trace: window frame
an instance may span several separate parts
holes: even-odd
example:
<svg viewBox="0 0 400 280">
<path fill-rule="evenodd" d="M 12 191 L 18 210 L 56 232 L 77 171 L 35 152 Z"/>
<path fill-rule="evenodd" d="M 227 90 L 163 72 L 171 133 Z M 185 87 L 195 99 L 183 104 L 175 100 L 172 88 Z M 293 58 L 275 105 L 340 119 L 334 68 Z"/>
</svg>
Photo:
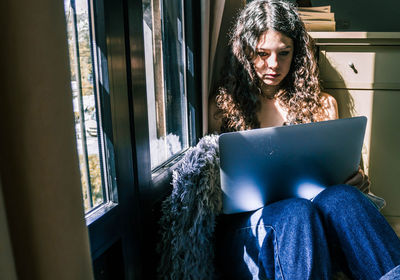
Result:
<svg viewBox="0 0 400 280">
<path fill-rule="evenodd" d="M 119 243 L 123 260 L 123 274 L 126 279 L 133 279 L 140 278 L 141 268 L 140 255 L 142 251 L 141 244 L 142 233 L 140 215 L 140 205 L 135 154 L 136 150 L 135 136 L 132 123 L 132 99 L 130 85 L 130 76 L 127 43 L 127 27 L 126 16 L 127 1 L 121 0 L 98 0 L 91 1 L 95 27 L 96 47 L 107 63 L 102 63 L 97 70 L 102 72 L 101 76 L 107 74 L 109 85 L 109 93 L 99 88 L 101 102 L 99 104 L 100 112 L 108 114 L 109 118 L 102 116 L 102 126 L 107 128 L 113 147 L 115 167 L 115 178 L 107 178 L 117 182 L 108 186 L 112 197 L 118 197 L 117 201 L 113 199 L 90 212 L 86 217 L 90 240 L 91 253 L 96 275 L 101 274 L 103 268 L 97 269 L 96 261 L 111 248 L 114 244 Z"/>
<path fill-rule="evenodd" d="M 138 184 L 140 196 L 141 208 L 141 216 L 142 226 L 146 231 L 142 239 L 143 244 L 147 244 L 146 250 L 142 251 L 141 258 L 143 269 L 146 273 L 146 278 L 152 279 L 157 277 L 154 265 L 158 263 L 159 259 L 159 255 L 156 251 L 156 246 L 160 239 L 158 222 L 161 215 L 161 202 L 171 193 L 172 187 L 171 183 L 173 170 L 178 166 L 187 151 L 187 149 L 177 154 L 151 172 L 150 165 L 150 152 L 148 126 L 147 122 L 140 122 L 147 119 L 147 107 L 146 84 L 141 80 L 139 75 L 131 75 L 139 78 L 132 81 L 132 84 L 139 83 L 140 87 L 132 87 L 132 102 L 138 107 L 133 107 L 134 115 L 134 120 L 144 125 L 143 130 L 138 129 L 137 134 L 136 150 L 138 153 L 136 157 L 136 164 L 141 162 L 142 158 L 147 159 L 146 165 L 147 169 L 143 165 L 139 165 L 137 169 Z M 201 5 L 200 1 L 192 0 L 184 0 L 184 9 L 186 46 L 191 48 L 193 55 L 193 59 L 188 62 L 188 53 L 186 48 L 186 75 L 187 104 L 191 103 L 195 111 L 194 118 L 195 127 L 189 135 L 189 146 L 195 146 L 202 136 L 203 127 L 202 118 L 201 49 Z M 128 13 L 130 32 L 129 42 L 130 42 L 131 55 L 135 55 L 139 47 L 131 42 L 135 42 L 144 46 L 143 35 L 143 21 L 142 0 L 131 0 L 128 4 L 129 8 Z M 133 70 L 142 73 L 141 78 L 144 78 L 145 70 L 145 61 L 138 59 L 144 64 L 136 65 L 132 65 Z M 130 61 L 136 61 L 134 57 Z M 142 57 L 144 60 L 144 51 Z M 193 73 L 187 73 L 189 70 Z"/>
<path fill-rule="evenodd" d="M 105 59 L 106 63 L 100 63 L 95 71 L 102 71 L 97 75 L 108 75 L 109 93 L 101 88 L 97 89 L 100 95 L 99 112 L 102 112 L 99 131 L 107 133 L 113 146 L 114 158 L 105 160 L 115 160 L 115 178 L 106 178 L 112 186 L 109 191 L 111 200 L 87 213 L 86 218 L 90 240 L 91 253 L 96 275 L 100 275 L 103 264 L 98 264 L 97 260 L 101 259 L 114 244 L 119 244 L 123 258 L 123 264 L 117 264 L 123 267 L 124 279 L 140 279 L 144 271 L 154 273 L 155 253 L 157 222 L 160 209 L 158 204 L 171 192 L 171 172 L 179 163 L 187 149 L 176 155 L 159 167 L 155 172 L 151 171 L 147 107 L 142 1 L 138 0 L 89 0 L 94 22 L 89 26 L 96 39 L 95 47 L 100 49 L 98 59 Z M 193 0 L 184 0 L 185 41 L 186 91 L 189 118 L 189 146 L 194 146 L 202 135 L 200 47 L 201 22 L 200 17 L 200 2 Z M 192 54 L 188 59 L 188 47 Z M 148 248 L 141 244 L 150 244 Z M 104 119 L 103 114 L 110 115 Z M 192 108 L 190 112 L 189 103 Z"/>
</svg>

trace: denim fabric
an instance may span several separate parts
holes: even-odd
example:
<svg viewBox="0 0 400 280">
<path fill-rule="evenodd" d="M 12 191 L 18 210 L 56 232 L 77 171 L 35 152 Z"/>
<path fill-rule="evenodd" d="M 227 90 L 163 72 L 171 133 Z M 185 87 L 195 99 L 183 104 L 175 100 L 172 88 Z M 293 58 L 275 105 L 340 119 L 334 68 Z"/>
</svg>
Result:
<svg viewBox="0 0 400 280">
<path fill-rule="evenodd" d="M 399 269 L 394 268 L 400 264 L 400 241 L 390 226 L 371 201 L 366 198 L 363 194 L 353 187 L 342 185 L 327 188 L 311 201 L 299 198 L 293 198 L 277 202 L 253 212 L 221 216 L 217 227 L 217 250 L 216 263 L 223 279 L 331 279 L 333 273 L 337 271 L 343 271 L 354 279 L 378 279 L 386 274 L 398 275 Z M 398 279 L 396 278 L 381 278 L 385 279 Z"/>
</svg>

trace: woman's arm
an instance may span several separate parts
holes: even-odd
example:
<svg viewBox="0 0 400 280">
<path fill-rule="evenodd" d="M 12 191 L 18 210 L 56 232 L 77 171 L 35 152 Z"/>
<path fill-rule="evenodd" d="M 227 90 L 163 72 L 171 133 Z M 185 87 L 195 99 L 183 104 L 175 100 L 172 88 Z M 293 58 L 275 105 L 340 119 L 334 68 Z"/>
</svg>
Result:
<svg viewBox="0 0 400 280">
<path fill-rule="evenodd" d="M 370 189 L 370 181 L 368 177 L 360 167 L 357 172 L 348 179 L 345 183 L 345 184 L 353 186 L 360 190 L 361 192 L 365 193 L 369 193 Z"/>
<path fill-rule="evenodd" d="M 326 117 L 323 119 L 321 120 L 332 120 L 337 119 L 339 118 L 338 109 L 337 103 L 335 98 L 329 94 L 324 92 L 321 92 L 320 97 L 321 95 L 321 103 Z"/>
</svg>

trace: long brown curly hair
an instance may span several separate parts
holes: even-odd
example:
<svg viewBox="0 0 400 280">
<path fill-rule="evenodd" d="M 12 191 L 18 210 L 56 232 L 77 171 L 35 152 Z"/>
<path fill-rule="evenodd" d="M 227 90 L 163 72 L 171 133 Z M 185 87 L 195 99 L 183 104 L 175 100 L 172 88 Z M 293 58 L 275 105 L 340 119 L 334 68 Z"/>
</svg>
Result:
<svg viewBox="0 0 400 280">
<path fill-rule="evenodd" d="M 280 88 L 275 95 L 281 106 L 286 109 L 288 113 L 287 117 L 290 124 L 313 122 L 320 116 L 324 114 L 320 98 L 321 89 L 317 64 L 314 55 L 314 46 L 312 38 L 308 35 L 295 7 L 291 3 L 281 0 L 257 0 L 250 3 L 242 10 L 230 35 L 230 53 L 227 67 L 225 67 L 226 72 L 222 81 L 223 86 L 219 88 L 216 96 L 217 112 L 222 119 L 221 132 L 250 129 L 260 127 L 256 114 L 260 108 L 259 97 L 261 93 L 260 82 L 253 67 L 252 61 L 256 54 L 256 46 L 261 35 L 270 28 L 282 33 L 293 40 L 294 50 L 290 71 L 281 83 Z"/>
</svg>

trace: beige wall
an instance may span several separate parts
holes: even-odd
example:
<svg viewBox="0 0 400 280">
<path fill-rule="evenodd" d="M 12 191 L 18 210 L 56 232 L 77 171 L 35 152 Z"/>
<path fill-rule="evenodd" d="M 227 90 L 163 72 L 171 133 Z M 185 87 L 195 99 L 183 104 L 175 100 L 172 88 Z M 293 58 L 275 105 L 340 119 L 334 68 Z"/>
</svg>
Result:
<svg viewBox="0 0 400 280">
<path fill-rule="evenodd" d="M 70 90 L 65 23 L 62 1 L 47 0 L 31 1 L 1 1 L 0 8 L 2 14 L 0 21 L 2 28 L 0 51 L 0 60 L 2 69 L 0 99 L 0 171 L 2 178 L 3 194 L 16 270 L 19 279 L 93 279 L 92 274 L 88 235 L 83 212 L 77 156 L 75 151 L 72 102 Z M 4 242 L 4 236 L 0 236 L 0 242 Z"/>
</svg>

